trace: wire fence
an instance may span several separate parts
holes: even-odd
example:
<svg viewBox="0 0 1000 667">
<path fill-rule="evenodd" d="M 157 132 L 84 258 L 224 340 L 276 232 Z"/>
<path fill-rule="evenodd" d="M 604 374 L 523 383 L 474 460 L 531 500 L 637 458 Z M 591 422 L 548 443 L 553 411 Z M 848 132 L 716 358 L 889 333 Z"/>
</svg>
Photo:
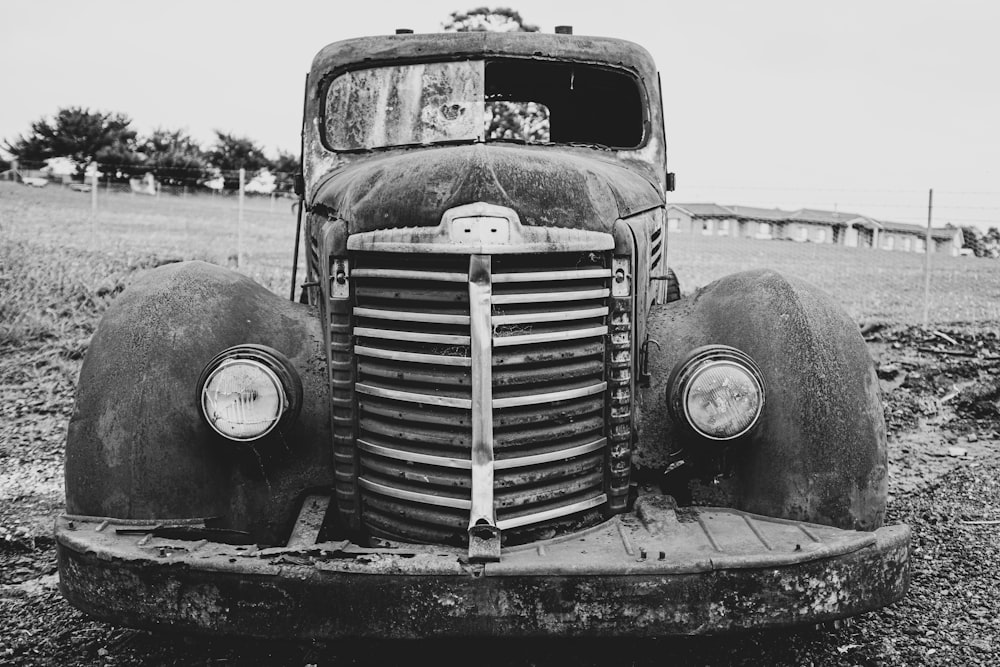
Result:
<svg viewBox="0 0 1000 667">
<path fill-rule="evenodd" d="M 292 197 L 297 171 L 279 170 L 266 166 L 255 169 L 222 169 L 203 164 L 191 164 L 191 160 L 181 159 L 177 162 L 140 163 L 132 162 L 91 162 L 82 166 L 65 157 L 46 161 L 14 160 L 9 170 L 0 174 L 0 180 L 10 180 L 40 187 L 51 184 L 59 184 L 87 191 L 97 182 L 98 187 L 109 192 L 135 192 L 139 194 L 183 196 L 201 191 L 209 191 L 219 194 L 239 195 L 241 179 L 244 194 L 260 194 Z"/>
<path fill-rule="evenodd" d="M 229 210 L 235 219 L 235 226 L 229 228 L 235 251 L 230 258 L 237 269 L 245 263 L 248 237 L 255 232 L 247 220 L 247 212 L 256 221 L 262 214 L 273 221 L 299 215 L 299 200 L 292 190 L 297 173 L 271 171 L 265 168 L 251 174 L 245 169 L 226 170 L 214 169 L 206 175 L 204 169 L 193 170 L 204 174 L 201 178 L 185 183 L 170 182 L 166 174 L 173 173 L 173 167 L 169 170 L 148 169 L 139 176 L 124 177 L 114 164 L 90 163 L 85 170 L 53 168 L 53 164 L 14 161 L 12 168 L 0 174 L 0 180 L 15 181 L 29 187 L 75 191 L 89 195 L 91 234 L 97 233 L 107 215 L 114 216 L 124 200 L 134 201 L 129 208 L 175 214 L 178 209 L 192 213 L 208 204 L 210 210 Z"/>
</svg>

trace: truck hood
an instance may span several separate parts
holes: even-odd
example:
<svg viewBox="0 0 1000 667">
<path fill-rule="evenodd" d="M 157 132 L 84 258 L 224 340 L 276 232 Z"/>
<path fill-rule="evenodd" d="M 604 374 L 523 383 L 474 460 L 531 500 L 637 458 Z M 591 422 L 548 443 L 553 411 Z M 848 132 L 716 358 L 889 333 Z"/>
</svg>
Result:
<svg viewBox="0 0 1000 667">
<path fill-rule="evenodd" d="M 551 148 L 479 144 L 464 146 L 438 147 L 381 156 L 350 164 L 335 170 L 317 189 L 309 205 L 326 207 L 348 223 L 349 234 L 388 228 L 438 225 L 445 210 L 461 205 L 480 201 L 515 209 L 524 225 L 564 227 L 609 232 L 616 219 L 663 205 L 663 197 L 652 183 L 640 174 L 619 163 Z"/>
</svg>

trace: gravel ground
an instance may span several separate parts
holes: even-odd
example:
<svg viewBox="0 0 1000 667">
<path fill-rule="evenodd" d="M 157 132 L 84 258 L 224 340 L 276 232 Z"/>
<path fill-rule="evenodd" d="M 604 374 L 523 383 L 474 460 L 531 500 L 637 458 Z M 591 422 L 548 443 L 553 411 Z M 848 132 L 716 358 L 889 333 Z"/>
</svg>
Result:
<svg viewBox="0 0 1000 667">
<path fill-rule="evenodd" d="M 1000 413 L 996 372 L 1000 346 L 995 333 L 973 325 L 936 334 L 914 329 L 867 331 L 886 393 L 890 448 L 890 497 L 888 522 L 907 522 L 914 530 L 912 586 L 906 598 L 895 606 L 858 617 L 840 627 L 749 634 L 727 637 L 637 641 L 373 642 L 361 644 L 301 645 L 194 638 L 132 630 L 92 621 L 63 601 L 57 591 L 51 520 L 61 510 L 61 454 L 77 361 L 11 354 L 0 365 L 0 663 L 13 665 L 332 664 L 382 664 L 427 659 L 439 664 L 530 665 L 685 665 L 1000 665 L 1000 488 Z"/>
</svg>

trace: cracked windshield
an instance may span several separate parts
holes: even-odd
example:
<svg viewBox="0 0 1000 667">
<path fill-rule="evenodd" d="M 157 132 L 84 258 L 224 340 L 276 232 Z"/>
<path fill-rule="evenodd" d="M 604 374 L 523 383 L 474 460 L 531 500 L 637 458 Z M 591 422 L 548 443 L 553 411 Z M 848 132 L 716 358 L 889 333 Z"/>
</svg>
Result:
<svg viewBox="0 0 1000 667">
<path fill-rule="evenodd" d="M 489 141 L 582 143 L 602 146 L 635 147 L 642 141 L 643 115 L 638 85 L 629 75 L 605 69 L 571 64 L 512 59 L 493 61 L 466 61 L 425 63 L 367 69 L 344 73 L 332 81 L 326 93 L 325 136 L 329 148 L 345 151 L 433 143 Z"/>
</svg>

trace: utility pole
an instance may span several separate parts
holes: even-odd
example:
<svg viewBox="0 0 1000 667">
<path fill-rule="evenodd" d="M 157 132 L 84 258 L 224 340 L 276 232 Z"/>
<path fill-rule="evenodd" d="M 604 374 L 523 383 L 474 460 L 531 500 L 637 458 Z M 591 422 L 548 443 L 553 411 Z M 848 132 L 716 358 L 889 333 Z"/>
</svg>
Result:
<svg viewBox="0 0 1000 667">
<path fill-rule="evenodd" d="M 927 330 L 929 319 L 930 270 L 931 240 L 932 209 L 933 201 L 933 189 L 929 189 L 927 226 L 925 240 L 924 300 L 923 321 L 923 327 Z"/>
<path fill-rule="evenodd" d="M 239 168 L 239 175 L 238 210 L 238 234 L 237 257 L 236 263 L 237 269 L 241 267 L 242 260 L 244 213 L 244 199 L 245 177 L 245 168 Z"/>
</svg>

